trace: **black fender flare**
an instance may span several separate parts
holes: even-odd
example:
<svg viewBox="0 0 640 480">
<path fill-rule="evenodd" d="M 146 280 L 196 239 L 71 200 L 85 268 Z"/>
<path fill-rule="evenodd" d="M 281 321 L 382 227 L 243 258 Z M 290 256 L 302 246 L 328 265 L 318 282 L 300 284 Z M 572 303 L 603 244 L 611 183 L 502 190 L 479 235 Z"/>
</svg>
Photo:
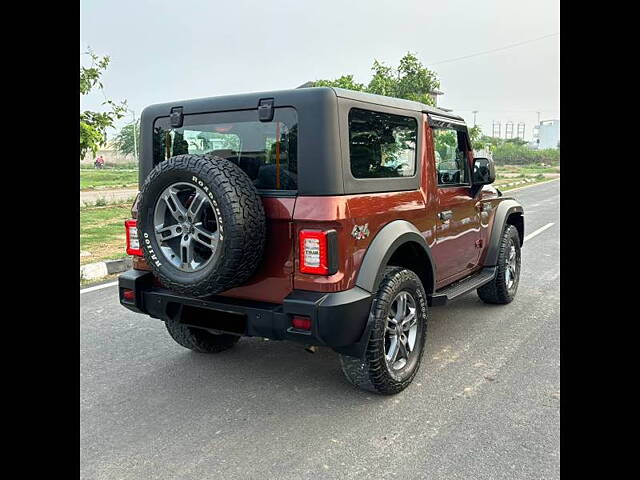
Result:
<svg viewBox="0 0 640 480">
<path fill-rule="evenodd" d="M 420 232 L 413 224 L 404 220 L 395 220 L 384 226 L 376 235 L 366 251 L 359 270 L 356 282 L 357 286 L 371 293 L 375 293 L 383 277 L 385 268 L 393 253 L 402 245 L 409 242 L 414 242 L 421 246 L 429 259 L 434 286 L 429 291 L 425 288 L 427 296 L 431 296 L 435 287 L 436 272 L 434 263 L 429 246 Z"/>
<path fill-rule="evenodd" d="M 369 293 L 372 299 L 380 284 L 390 257 L 403 245 L 409 242 L 414 242 L 422 248 L 426 254 L 430 263 L 433 285 L 430 289 L 424 288 L 428 298 L 432 297 L 435 286 L 436 273 L 435 266 L 430 249 L 423 236 L 413 224 L 404 220 L 395 220 L 384 226 L 376 235 L 369 246 L 363 258 L 356 281 L 356 286 Z M 348 346 L 333 348 L 339 353 L 360 358 L 364 358 L 374 320 L 371 306 L 363 333 L 357 342 Z"/>
<path fill-rule="evenodd" d="M 496 266 L 498 255 L 501 237 L 510 215 L 514 213 L 522 215 L 524 214 L 523 208 L 515 199 L 505 199 L 499 203 L 495 213 L 490 238 L 488 243 L 487 252 L 484 263 L 485 268 L 486 267 Z M 524 240 L 523 235 L 520 239 L 521 247 Z M 523 233 L 524 231 L 524 221 L 523 223 Z"/>
</svg>

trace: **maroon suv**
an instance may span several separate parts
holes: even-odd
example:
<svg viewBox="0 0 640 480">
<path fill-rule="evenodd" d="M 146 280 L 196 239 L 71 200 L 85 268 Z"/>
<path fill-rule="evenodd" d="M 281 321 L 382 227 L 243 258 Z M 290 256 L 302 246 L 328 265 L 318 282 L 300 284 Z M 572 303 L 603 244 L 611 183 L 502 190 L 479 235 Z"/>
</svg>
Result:
<svg viewBox="0 0 640 480">
<path fill-rule="evenodd" d="M 518 285 L 524 228 L 522 205 L 490 186 L 496 177 L 492 159 L 474 157 L 465 122 L 458 116 L 417 102 L 333 88 L 305 88 L 281 91 L 217 97 L 149 106 L 141 115 L 140 192 L 132 211 L 134 219 L 126 222 L 127 252 L 134 256 L 134 268 L 119 277 L 120 302 L 129 309 L 164 321 L 171 336 L 178 343 L 197 352 L 218 353 L 231 347 L 244 335 L 296 341 L 308 346 L 327 346 L 338 352 L 347 378 L 359 387 L 387 395 L 406 389 L 418 370 L 425 344 L 429 309 L 474 289 L 486 303 L 507 304 L 514 298 Z"/>
</svg>

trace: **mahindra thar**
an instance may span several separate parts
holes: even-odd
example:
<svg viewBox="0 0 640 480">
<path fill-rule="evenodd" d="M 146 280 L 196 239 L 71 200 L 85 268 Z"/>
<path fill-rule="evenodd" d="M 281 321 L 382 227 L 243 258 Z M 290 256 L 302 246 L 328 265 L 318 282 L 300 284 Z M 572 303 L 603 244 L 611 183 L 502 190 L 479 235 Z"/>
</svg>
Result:
<svg viewBox="0 0 640 480">
<path fill-rule="evenodd" d="M 496 176 L 492 159 L 475 157 L 464 119 L 444 110 L 406 100 L 334 88 L 321 87 L 205 98 L 147 106 L 142 115 L 139 157 L 139 194 L 132 209 L 132 219 L 125 222 L 128 253 L 133 256 L 133 268 L 119 277 L 119 300 L 124 307 L 163 321 L 172 339 L 195 352 L 217 353 L 233 347 L 243 335 L 299 342 L 307 347 L 328 346 L 338 353 L 346 378 L 359 388 L 390 395 L 407 388 L 418 370 L 424 350 L 430 310 L 474 289 L 484 303 L 509 304 L 518 290 L 524 229 L 523 206 L 491 186 Z"/>
</svg>

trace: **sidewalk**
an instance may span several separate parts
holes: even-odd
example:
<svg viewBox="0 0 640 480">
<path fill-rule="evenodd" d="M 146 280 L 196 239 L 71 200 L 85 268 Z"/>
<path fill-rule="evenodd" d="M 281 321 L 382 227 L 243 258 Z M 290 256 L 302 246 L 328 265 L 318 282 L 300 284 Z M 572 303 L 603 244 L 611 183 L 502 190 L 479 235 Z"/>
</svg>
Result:
<svg viewBox="0 0 640 480">
<path fill-rule="evenodd" d="M 94 203 L 99 199 L 104 199 L 110 202 L 118 200 L 126 200 L 135 197 L 138 192 L 137 187 L 132 189 L 111 189 L 88 191 L 80 191 L 80 206 L 84 206 L 85 202 Z"/>
</svg>

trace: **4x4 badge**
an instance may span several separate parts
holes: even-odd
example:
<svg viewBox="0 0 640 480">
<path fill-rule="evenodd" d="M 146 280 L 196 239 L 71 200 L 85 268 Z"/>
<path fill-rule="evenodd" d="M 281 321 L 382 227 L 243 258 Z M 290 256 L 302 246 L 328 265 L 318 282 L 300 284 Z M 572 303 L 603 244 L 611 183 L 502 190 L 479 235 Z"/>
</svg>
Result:
<svg viewBox="0 0 640 480">
<path fill-rule="evenodd" d="M 360 240 L 365 238 L 369 236 L 370 233 L 368 227 L 368 223 L 367 223 L 363 225 L 355 225 L 353 229 L 351 234 L 356 240 Z"/>
</svg>

